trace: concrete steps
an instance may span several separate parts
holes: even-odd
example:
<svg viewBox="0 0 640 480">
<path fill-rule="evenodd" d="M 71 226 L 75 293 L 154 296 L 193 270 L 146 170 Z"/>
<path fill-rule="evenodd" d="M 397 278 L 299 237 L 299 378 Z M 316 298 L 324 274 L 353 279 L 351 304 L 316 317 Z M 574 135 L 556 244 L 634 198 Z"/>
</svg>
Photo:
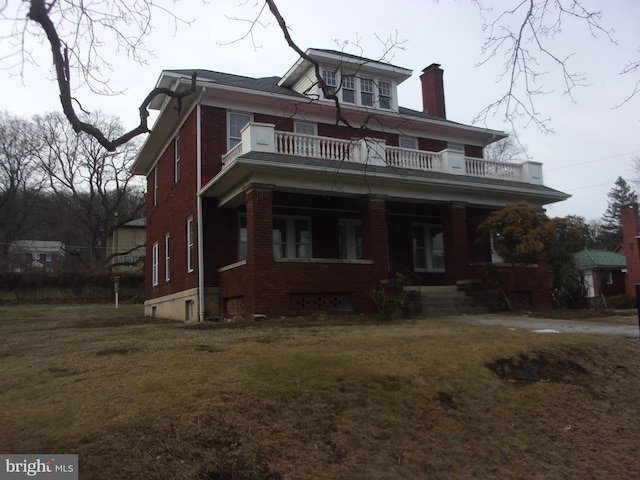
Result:
<svg viewBox="0 0 640 480">
<path fill-rule="evenodd" d="M 458 290 L 456 286 L 423 286 L 419 287 L 405 287 L 406 290 L 417 291 L 419 288 L 422 308 L 422 314 L 427 317 L 469 315 L 476 314 L 487 313 L 487 309 L 477 304 L 473 298 L 468 296 L 463 292 Z"/>
</svg>

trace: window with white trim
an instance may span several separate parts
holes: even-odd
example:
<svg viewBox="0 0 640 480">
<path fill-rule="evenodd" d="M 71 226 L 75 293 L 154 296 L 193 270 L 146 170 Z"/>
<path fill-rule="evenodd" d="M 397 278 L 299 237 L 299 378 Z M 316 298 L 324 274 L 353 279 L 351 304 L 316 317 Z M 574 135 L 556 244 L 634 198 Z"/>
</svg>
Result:
<svg viewBox="0 0 640 480">
<path fill-rule="evenodd" d="M 251 115 L 242 113 L 232 112 L 228 112 L 228 150 L 230 150 L 241 142 L 242 138 L 241 134 L 242 130 L 247 124 L 251 122 Z"/>
<path fill-rule="evenodd" d="M 613 283 L 613 279 L 612 272 L 611 270 L 607 270 L 606 272 L 605 270 L 605 283 L 608 285 L 612 285 Z"/>
<path fill-rule="evenodd" d="M 417 139 L 413 138 L 405 137 L 400 137 L 399 140 L 399 147 L 402 148 L 417 150 L 418 148 Z"/>
<path fill-rule="evenodd" d="M 177 183 L 180 179 L 180 138 L 181 137 L 177 136 L 174 141 L 174 182 Z"/>
<path fill-rule="evenodd" d="M 356 84 L 354 76 L 347 75 L 343 75 L 342 78 L 341 88 L 342 94 L 342 101 L 345 103 L 349 103 L 353 104 L 356 103 Z"/>
<path fill-rule="evenodd" d="M 438 226 L 421 224 L 414 224 L 412 228 L 412 232 L 414 267 L 414 271 L 441 272 L 445 272 L 444 253 L 444 241 L 442 228 Z"/>
<path fill-rule="evenodd" d="M 379 98 L 378 102 L 380 108 L 386 109 L 390 109 L 392 105 L 391 96 L 391 83 L 384 81 L 378 81 Z"/>
<path fill-rule="evenodd" d="M 159 282 L 158 279 L 159 278 L 158 273 L 158 242 L 155 242 L 152 246 L 152 286 L 157 286 Z"/>
<path fill-rule="evenodd" d="M 305 156 L 314 156 L 315 147 L 315 138 L 296 137 L 295 142 L 295 154 Z M 316 125 L 311 123 L 295 122 L 294 127 L 295 133 L 304 135 L 315 136 L 317 135 Z"/>
<path fill-rule="evenodd" d="M 194 226 L 193 217 L 189 217 L 187 220 L 186 225 L 187 230 L 186 233 L 187 260 L 187 272 L 192 272 L 194 269 L 194 258 L 195 260 L 194 251 Z"/>
<path fill-rule="evenodd" d="M 326 69 L 322 69 L 322 77 L 325 84 L 332 92 L 335 92 L 337 85 L 336 76 L 336 72 L 332 70 Z"/>
<path fill-rule="evenodd" d="M 158 202 L 158 170 L 157 166 L 155 166 L 153 172 L 153 206 L 157 206 Z"/>
<path fill-rule="evenodd" d="M 170 234 L 168 233 L 166 234 L 165 235 L 165 281 L 168 282 L 170 281 Z"/>
<path fill-rule="evenodd" d="M 273 252 L 274 258 L 311 258 L 312 254 L 311 235 L 311 223 L 310 219 L 306 217 L 288 216 L 274 216 L 273 221 Z"/>
<path fill-rule="evenodd" d="M 361 105 L 366 106 L 373 106 L 374 94 L 374 83 L 372 79 L 366 78 L 360 78 L 361 101 Z"/>
<path fill-rule="evenodd" d="M 362 237 L 361 220 L 351 219 L 339 219 L 339 243 L 340 259 L 363 259 Z"/>
</svg>

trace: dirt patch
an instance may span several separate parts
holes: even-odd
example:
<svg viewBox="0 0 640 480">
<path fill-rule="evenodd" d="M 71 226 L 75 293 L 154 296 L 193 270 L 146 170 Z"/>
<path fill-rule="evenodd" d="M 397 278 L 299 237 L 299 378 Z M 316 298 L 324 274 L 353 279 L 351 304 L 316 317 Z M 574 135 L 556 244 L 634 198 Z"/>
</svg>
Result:
<svg viewBox="0 0 640 480">
<path fill-rule="evenodd" d="M 518 385 L 525 385 L 538 382 L 549 382 L 573 384 L 584 384 L 590 376 L 590 372 L 580 364 L 570 359 L 561 357 L 556 354 L 545 352 L 538 351 L 529 353 L 521 353 L 515 356 L 494 360 L 486 365 L 493 373 L 510 383 Z"/>
</svg>

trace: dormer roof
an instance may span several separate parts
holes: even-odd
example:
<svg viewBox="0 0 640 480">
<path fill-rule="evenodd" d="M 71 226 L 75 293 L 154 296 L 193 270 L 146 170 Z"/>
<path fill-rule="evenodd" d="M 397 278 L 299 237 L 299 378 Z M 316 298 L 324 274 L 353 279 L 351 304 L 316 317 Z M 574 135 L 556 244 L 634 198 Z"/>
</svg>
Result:
<svg viewBox="0 0 640 480">
<path fill-rule="evenodd" d="M 412 76 L 411 70 L 388 63 L 333 50 L 321 49 L 307 49 L 305 54 L 315 60 L 323 67 L 331 67 L 344 70 L 349 73 L 364 72 L 374 75 L 379 75 L 394 80 L 399 84 Z M 291 88 L 312 68 L 313 64 L 306 58 L 300 57 L 296 62 L 279 81 L 277 85 Z"/>
</svg>

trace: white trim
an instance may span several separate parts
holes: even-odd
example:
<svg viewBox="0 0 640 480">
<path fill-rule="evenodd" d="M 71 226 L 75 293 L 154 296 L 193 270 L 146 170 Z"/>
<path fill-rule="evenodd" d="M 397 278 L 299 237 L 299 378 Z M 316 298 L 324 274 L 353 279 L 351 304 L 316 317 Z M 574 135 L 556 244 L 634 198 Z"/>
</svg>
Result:
<svg viewBox="0 0 640 480">
<path fill-rule="evenodd" d="M 165 282 L 169 282 L 171 277 L 170 276 L 170 270 L 171 272 L 170 263 L 170 233 L 166 233 L 165 236 Z"/>
</svg>

